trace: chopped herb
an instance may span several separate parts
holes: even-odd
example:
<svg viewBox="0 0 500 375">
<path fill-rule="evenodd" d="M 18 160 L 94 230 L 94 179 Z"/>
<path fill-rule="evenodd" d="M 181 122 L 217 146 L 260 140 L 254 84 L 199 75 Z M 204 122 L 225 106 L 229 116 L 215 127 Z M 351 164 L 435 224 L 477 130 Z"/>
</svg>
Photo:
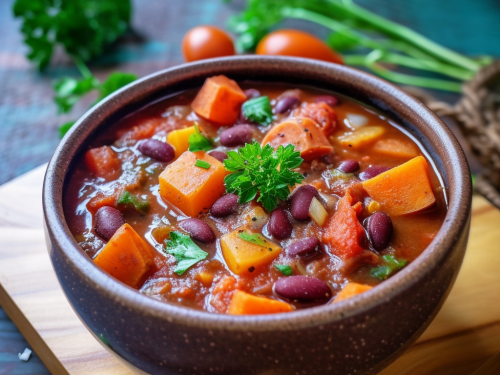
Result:
<svg viewBox="0 0 500 375">
<path fill-rule="evenodd" d="M 266 238 L 259 234 L 258 233 L 252 234 L 251 234 L 244 231 L 238 234 L 238 237 L 245 241 L 264 247 L 268 247 Z"/>
<path fill-rule="evenodd" d="M 252 99 L 248 100 L 243 103 L 242 107 L 243 113 L 246 118 L 251 121 L 256 122 L 264 126 L 268 125 L 272 122 L 273 118 L 272 108 L 269 99 L 266 95 Z"/>
<path fill-rule="evenodd" d="M 148 200 L 146 199 L 141 199 L 135 195 L 127 191 L 124 191 L 120 196 L 117 202 L 119 206 L 120 205 L 123 205 L 127 207 L 133 207 L 137 212 L 142 213 L 147 213 L 149 210 L 150 205 Z"/>
<path fill-rule="evenodd" d="M 287 265 L 274 265 L 275 268 L 283 274 L 287 276 L 289 276 L 291 275 L 293 271 L 292 267 L 291 267 Z"/>
<path fill-rule="evenodd" d="M 174 271 L 176 274 L 181 275 L 191 267 L 198 262 L 205 259 L 208 255 L 208 253 L 204 251 L 195 244 L 189 236 L 179 232 L 170 232 L 170 240 L 166 240 L 166 252 L 176 258 L 177 265 Z"/>
<path fill-rule="evenodd" d="M 374 268 L 370 271 L 370 275 L 381 280 L 386 280 L 387 278 L 401 269 L 407 264 L 407 261 L 402 259 L 398 260 L 392 255 L 382 255 L 383 264 L 379 266 Z"/>
<path fill-rule="evenodd" d="M 227 151 L 228 158 L 223 161 L 226 170 L 233 172 L 225 177 L 226 190 L 230 193 L 235 193 L 239 195 L 239 203 L 242 204 L 251 201 L 260 193 L 257 201 L 262 203 L 266 210 L 271 211 L 275 208 L 279 200 L 286 200 L 290 192 L 289 188 L 302 181 L 304 177 L 299 173 L 291 170 L 300 166 L 303 160 L 300 156 L 300 152 L 296 151 L 293 145 L 281 146 L 275 151 L 270 145 L 266 145 L 262 148 L 259 143 L 255 142 L 242 147 L 237 151 Z"/>
<path fill-rule="evenodd" d="M 205 169 L 209 169 L 211 165 L 211 164 L 207 162 L 202 160 L 196 159 L 195 166 Z"/>
<path fill-rule="evenodd" d="M 198 124 L 195 123 L 194 128 L 195 126 L 195 133 L 194 133 L 190 135 L 188 140 L 189 148 L 188 150 L 192 152 L 201 151 L 207 151 L 212 149 L 213 148 L 212 144 L 209 139 L 200 134 Z"/>
</svg>

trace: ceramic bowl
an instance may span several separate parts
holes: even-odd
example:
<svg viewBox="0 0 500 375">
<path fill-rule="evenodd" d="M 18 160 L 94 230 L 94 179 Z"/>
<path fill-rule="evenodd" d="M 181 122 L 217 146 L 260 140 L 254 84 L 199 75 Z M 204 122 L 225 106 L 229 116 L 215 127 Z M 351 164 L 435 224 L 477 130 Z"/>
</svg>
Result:
<svg viewBox="0 0 500 375">
<path fill-rule="evenodd" d="M 62 141 L 48 166 L 43 191 L 43 201 L 48 249 L 56 274 L 69 301 L 85 325 L 96 336 L 105 338 L 111 351 L 136 369 L 153 374 L 319 374 L 374 374 L 390 364 L 410 346 L 428 326 L 442 305 L 456 278 L 464 256 L 470 226 L 471 186 L 469 170 L 464 154 L 457 141 L 445 124 L 425 106 L 396 87 L 376 77 L 348 67 L 313 60 L 284 57 L 241 56 L 208 60 L 170 68 L 148 76 L 120 90 L 88 111 Z M 79 156 L 94 135 L 127 114 L 156 99 L 185 89 L 200 87 L 206 77 L 223 74 L 237 80 L 252 80 L 300 84 L 336 91 L 377 109 L 400 124 L 423 145 L 441 175 L 447 194 L 449 209 L 442 227 L 428 248 L 413 262 L 400 272 L 372 290 L 343 302 L 284 314 L 237 316 L 213 314 L 163 303 L 139 293 L 110 277 L 98 268 L 80 248 L 68 228 L 63 211 L 62 197 L 68 174 L 75 158 Z"/>
</svg>

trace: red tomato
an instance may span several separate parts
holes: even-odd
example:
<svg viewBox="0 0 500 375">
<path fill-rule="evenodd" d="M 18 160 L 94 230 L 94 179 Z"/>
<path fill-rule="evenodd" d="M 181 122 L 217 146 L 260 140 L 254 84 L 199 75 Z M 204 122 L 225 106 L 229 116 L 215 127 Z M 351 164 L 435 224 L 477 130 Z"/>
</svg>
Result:
<svg viewBox="0 0 500 375">
<path fill-rule="evenodd" d="M 256 54 L 265 55 L 278 55 L 302 57 L 327 61 L 334 63 L 343 64 L 343 60 L 341 56 L 335 52 L 325 43 L 317 37 L 311 34 L 302 31 L 290 29 L 284 29 L 275 31 L 269 34 L 260 41 L 256 50 Z"/>
<path fill-rule="evenodd" d="M 235 51 L 232 39 L 226 32 L 221 29 L 214 26 L 205 25 L 193 28 L 186 33 L 182 41 L 182 50 L 184 59 L 188 62 L 224 56 L 234 55 Z"/>
</svg>

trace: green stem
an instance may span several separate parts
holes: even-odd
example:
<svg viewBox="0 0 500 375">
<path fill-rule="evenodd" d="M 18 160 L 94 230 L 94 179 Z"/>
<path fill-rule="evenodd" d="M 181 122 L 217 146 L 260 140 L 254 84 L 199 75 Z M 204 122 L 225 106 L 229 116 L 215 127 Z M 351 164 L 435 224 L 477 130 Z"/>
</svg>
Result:
<svg viewBox="0 0 500 375">
<path fill-rule="evenodd" d="M 83 60 L 76 56 L 72 56 L 74 62 L 76 66 L 84 78 L 88 78 L 93 77 L 93 75 L 86 65 L 83 61 Z"/>
<path fill-rule="evenodd" d="M 354 4 L 351 0 L 344 0 L 342 3 L 344 12 L 347 12 L 351 18 L 360 20 L 375 28 L 381 32 L 394 38 L 400 39 L 405 41 L 409 44 L 415 46 L 433 56 L 456 66 L 475 72 L 481 68 L 481 65 L 472 59 L 455 52 L 436 43 L 405 26 L 393 22 Z M 339 5 L 338 0 L 328 0 L 329 3 Z"/>
</svg>

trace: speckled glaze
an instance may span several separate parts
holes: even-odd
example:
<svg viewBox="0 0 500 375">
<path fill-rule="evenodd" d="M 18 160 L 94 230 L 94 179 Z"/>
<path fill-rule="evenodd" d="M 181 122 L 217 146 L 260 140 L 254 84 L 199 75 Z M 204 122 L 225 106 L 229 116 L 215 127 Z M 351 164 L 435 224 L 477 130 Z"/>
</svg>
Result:
<svg viewBox="0 0 500 375">
<path fill-rule="evenodd" d="M 47 245 L 54 268 L 67 298 L 86 326 L 97 336 L 102 335 L 116 354 L 143 371 L 153 374 L 267 374 L 375 374 L 393 361 L 418 338 L 435 316 L 453 285 L 465 252 L 470 224 L 471 186 L 468 165 L 461 149 L 451 132 L 429 109 L 394 86 L 371 75 L 343 66 L 306 59 L 253 56 L 242 56 L 209 60 L 178 66 L 146 77 L 122 89 L 87 112 L 61 142 L 48 166 L 43 193 Z M 370 291 L 343 302 L 285 314 L 250 316 L 217 315 L 162 303 L 139 293 L 110 277 L 98 268 L 79 247 L 69 230 L 63 214 L 62 199 L 66 176 L 75 156 L 85 148 L 86 143 L 95 133 L 151 100 L 188 88 L 200 87 L 206 77 L 222 73 L 236 80 L 245 79 L 305 84 L 339 92 L 380 110 L 401 124 L 423 144 L 442 176 L 447 190 L 449 210 L 441 230 L 421 256 L 396 275 Z"/>
</svg>

